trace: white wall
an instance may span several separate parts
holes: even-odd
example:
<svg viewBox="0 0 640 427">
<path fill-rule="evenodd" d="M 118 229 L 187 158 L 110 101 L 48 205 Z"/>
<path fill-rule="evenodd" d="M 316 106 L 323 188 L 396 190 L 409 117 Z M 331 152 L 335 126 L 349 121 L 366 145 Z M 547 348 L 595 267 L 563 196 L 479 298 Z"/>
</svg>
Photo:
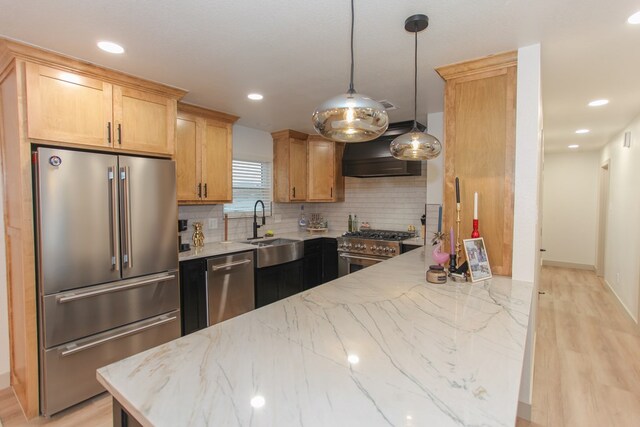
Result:
<svg viewBox="0 0 640 427">
<path fill-rule="evenodd" d="M 639 317 L 640 257 L 640 122 L 640 115 L 622 132 L 612 139 L 603 149 L 601 153 L 600 164 L 610 160 L 609 169 L 610 184 L 606 239 L 605 246 L 605 273 L 604 278 L 630 314 L 637 322 Z M 624 131 L 630 131 L 632 135 L 632 143 L 630 148 L 623 148 Z"/>
<path fill-rule="evenodd" d="M 10 386 L 10 360 L 9 337 L 8 312 L 7 286 L 6 277 L 6 264 L 5 243 L 3 202 L 3 188 L 0 184 L 0 230 L 2 230 L 0 241 L 0 390 Z"/>
<path fill-rule="evenodd" d="M 537 300 L 537 290 L 540 265 L 540 225 L 539 221 L 540 209 L 540 187 L 543 143 L 542 138 L 541 68 L 540 44 L 518 49 L 516 136 L 513 257 L 512 272 L 513 279 L 534 282 L 534 292 L 529 323 L 519 398 L 519 416 L 530 419 L 532 396 Z"/>
<path fill-rule="evenodd" d="M 601 155 L 599 151 L 569 151 L 569 152 L 545 154 L 542 246 L 547 250 L 543 255 L 544 260 L 589 266 L 594 267 L 596 262 L 599 164 Z"/>
</svg>

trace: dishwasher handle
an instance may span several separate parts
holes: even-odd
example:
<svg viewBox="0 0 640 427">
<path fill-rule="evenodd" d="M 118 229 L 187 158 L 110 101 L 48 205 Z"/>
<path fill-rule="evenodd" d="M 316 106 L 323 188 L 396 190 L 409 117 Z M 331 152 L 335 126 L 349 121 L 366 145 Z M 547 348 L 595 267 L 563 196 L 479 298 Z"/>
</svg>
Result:
<svg viewBox="0 0 640 427">
<path fill-rule="evenodd" d="M 253 261 L 250 259 L 246 259 L 240 261 L 232 262 L 221 265 L 215 265 L 211 267 L 212 271 L 217 271 L 219 270 L 231 268 L 250 263 Z"/>
</svg>

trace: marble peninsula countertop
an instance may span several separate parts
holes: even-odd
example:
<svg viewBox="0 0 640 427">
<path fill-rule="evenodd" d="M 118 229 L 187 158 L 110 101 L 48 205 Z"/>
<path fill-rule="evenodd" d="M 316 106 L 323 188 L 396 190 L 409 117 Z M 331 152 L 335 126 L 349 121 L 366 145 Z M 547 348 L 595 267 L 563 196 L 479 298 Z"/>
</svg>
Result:
<svg viewBox="0 0 640 427">
<path fill-rule="evenodd" d="M 423 248 L 410 252 L 128 358 L 98 370 L 97 378 L 126 410 L 145 426 L 509 426 L 515 425 L 521 374 L 533 287 L 530 283 L 497 276 L 487 282 L 430 284 L 425 281 L 425 270 L 432 261 Z"/>
</svg>

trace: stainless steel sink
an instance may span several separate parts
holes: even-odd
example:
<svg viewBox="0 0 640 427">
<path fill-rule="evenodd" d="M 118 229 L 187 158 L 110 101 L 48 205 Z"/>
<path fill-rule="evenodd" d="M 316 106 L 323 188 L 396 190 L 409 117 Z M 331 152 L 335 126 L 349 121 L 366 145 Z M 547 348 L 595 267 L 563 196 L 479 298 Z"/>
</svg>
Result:
<svg viewBox="0 0 640 427">
<path fill-rule="evenodd" d="M 304 244 L 302 240 L 298 240 L 282 238 L 274 238 L 270 239 L 249 240 L 245 242 L 257 247 L 256 252 L 256 268 L 262 268 L 282 264 L 303 258 L 304 254 Z"/>
</svg>

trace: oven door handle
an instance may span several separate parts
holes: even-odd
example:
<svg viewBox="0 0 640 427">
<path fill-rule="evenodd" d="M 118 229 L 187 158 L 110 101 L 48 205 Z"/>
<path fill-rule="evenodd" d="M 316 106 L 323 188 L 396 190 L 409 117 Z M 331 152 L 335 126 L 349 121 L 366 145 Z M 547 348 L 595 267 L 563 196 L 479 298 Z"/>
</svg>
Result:
<svg viewBox="0 0 640 427">
<path fill-rule="evenodd" d="M 340 257 L 347 259 L 356 259 L 374 261 L 381 262 L 387 259 L 389 258 L 373 258 L 364 256 L 356 255 L 358 256 L 353 256 L 346 254 L 342 253 L 341 252 Z"/>
</svg>

